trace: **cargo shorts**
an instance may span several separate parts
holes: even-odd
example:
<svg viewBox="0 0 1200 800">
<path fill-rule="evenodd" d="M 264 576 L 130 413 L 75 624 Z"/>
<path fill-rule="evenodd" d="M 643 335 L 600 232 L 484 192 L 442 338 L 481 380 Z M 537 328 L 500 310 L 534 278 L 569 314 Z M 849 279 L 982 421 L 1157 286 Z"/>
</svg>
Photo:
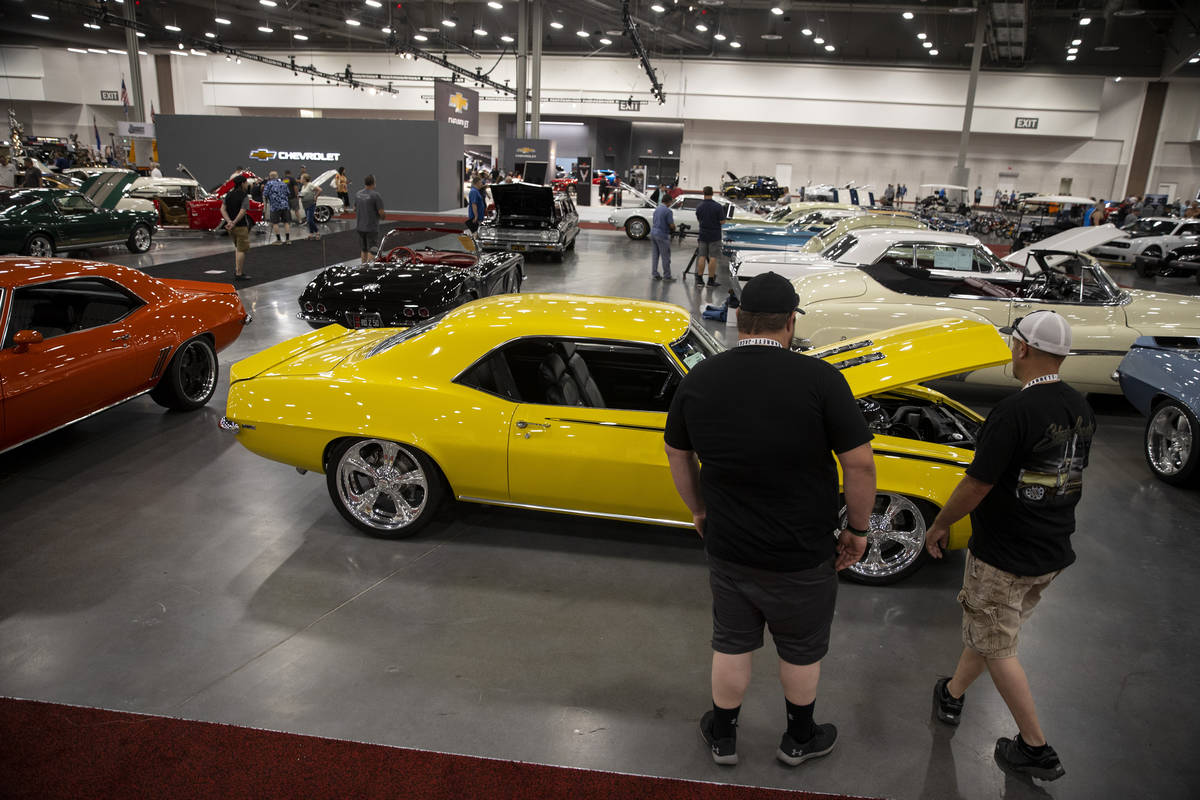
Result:
<svg viewBox="0 0 1200 800">
<path fill-rule="evenodd" d="M 988 658 L 1005 658 L 1017 655 L 1019 631 L 1022 625 L 1031 615 L 1046 588 L 1062 570 L 1038 576 L 1020 576 L 996 568 L 976 557 L 969 550 L 964 572 L 963 586 L 957 598 L 963 610 L 962 633 L 964 646 Z"/>
<path fill-rule="evenodd" d="M 230 233 L 236 251 L 241 252 L 248 252 L 250 248 L 250 228 L 241 224 L 234 226 Z"/>
</svg>

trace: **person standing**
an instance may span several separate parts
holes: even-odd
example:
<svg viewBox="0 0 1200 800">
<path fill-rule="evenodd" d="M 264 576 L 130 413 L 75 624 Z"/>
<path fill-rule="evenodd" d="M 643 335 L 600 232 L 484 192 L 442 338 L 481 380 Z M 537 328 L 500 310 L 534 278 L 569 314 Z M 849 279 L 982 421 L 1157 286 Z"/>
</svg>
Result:
<svg viewBox="0 0 1200 800">
<path fill-rule="evenodd" d="M 483 180 L 477 175 L 471 180 L 471 186 L 468 196 L 468 217 L 466 223 L 467 228 L 473 233 L 477 231 L 484 219 L 486 205 L 482 189 Z"/>
<path fill-rule="evenodd" d="M 775 756 L 790 767 L 831 752 L 838 736 L 835 725 L 813 723 L 821 660 L 827 652 L 838 585 L 837 571 L 856 563 L 865 551 L 867 530 L 875 496 L 875 471 L 870 432 L 844 376 L 828 362 L 789 351 L 799 299 L 789 280 L 771 271 L 755 277 L 744 286 L 737 314 L 738 346 L 699 362 L 683 379 L 672 401 L 665 428 L 665 447 L 675 486 L 689 509 L 707 552 L 712 596 L 712 708 L 700 718 L 701 735 L 717 764 L 737 764 L 736 737 L 740 705 L 750 682 L 753 651 L 762 646 L 764 623 L 770 629 L 780 661 L 779 669 L 788 723 Z M 848 524 L 838 535 L 840 510 L 838 464 L 842 467 Z M 739 408 L 739 426 L 728 425 L 730 407 Z"/>
<path fill-rule="evenodd" d="M 885 190 L 883 198 L 883 205 L 885 208 L 889 208 L 893 207 L 896 195 L 896 191 L 892 184 L 889 183 Z"/>
<path fill-rule="evenodd" d="M 280 180 L 277 171 L 270 171 L 268 180 L 263 188 L 263 196 L 269 207 L 270 213 L 271 230 L 275 237 L 274 244 L 286 243 L 290 245 L 290 193 L 286 184 Z M 281 241 L 280 236 L 280 224 L 287 239 Z"/>
<path fill-rule="evenodd" d="M 968 688 L 986 669 L 1018 726 L 1018 735 L 997 740 L 994 757 L 1003 768 L 1051 781 L 1065 774 L 1058 755 L 1045 739 L 1025 672 L 1017 658 L 1018 634 L 1052 581 L 1077 558 L 1070 543 L 1096 421 L 1083 395 L 1061 380 L 1058 371 L 1071 349 L 1071 328 L 1061 315 L 1049 310 L 1032 312 L 1000 331 L 1011 336 L 1013 375 L 1023 383 L 1022 390 L 1005 398 L 991 411 L 980 432 L 972 464 L 925 535 L 928 554 L 941 559 L 951 525 L 970 513 L 972 530 L 961 592 L 963 648 L 954 675 L 935 682 L 934 699 L 940 721 L 959 725 Z"/>
<path fill-rule="evenodd" d="M 0 154 L 0 188 L 14 188 L 16 180 L 15 166 L 7 155 Z"/>
<path fill-rule="evenodd" d="M 304 212 L 308 235 L 308 239 L 320 239 L 315 214 L 316 199 L 321 195 L 322 191 L 320 187 L 311 181 L 311 177 L 307 173 L 303 173 L 300 178 L 301 186 L 299 197 L 300 203 Z"/>
<path fill-rule="evenodd" d="M 288 188 L 289 192 L 289 209 L 291 217 L 295 222 L 299 223 L 302 217 L 299 196 L 300 182 L 297 178 L 293 177 L 291 170 L 289 169 L 284 171 L 284 176 L 282 180 Z"/>
<path fill-rule="evenodd" d="M 162 178 L 163 174 L 161 170 L 158 162 L 152 162 L 151 166 L 150 177 L 155 178 Z"/>
<path fill-rule="evenodd" d="M 704 199 L 697 205 L 695 212 L 698 224 L 697 269 L 695 276 L 696 286 L 705 286 L 704 275 L 707 264 L 708 274 L 707 286 L 712 287 L 720 285 L 716 278 L 717 274 L 717 265 L 722 235 L 721 226 L 725 218 L 725 208 L 713 199 L 713 186 L 704 186 L 703 191 Z"/>
<path fill-rule="evenodd" d="M 368 174 L 364 179 L 364 188 L 356 193 L 356 229 L 359 235 L 361 243 L 361 260 L 364 265 L 370 260 L 372 249 L 378 244 L 379 224 L 383 216 L 384 208 L 382 199 L 375 189 L 375 179 L 373 174 Z"/>
<path fill-rule="evenodd" d="M 249 276 L 244 273 L 245 254 L 250 248 L 249 233 L 253 223 L 249 215 L 250 198 L 243 188 L 247 179 L 242 175 L 238 175 L 233 178 L 233 188 L 222 197 L 221 214 L 235 249 L 235 280 L 248 280 Z"/>
<path fill-rule="evenodd" d="M 651 264 L 653 281 L 661 280 L 674 281 L 671 272 L 671 234 L 675 231 L 675 227 L 672 210 L 669 206 L 669 197 L 665 192 L 661 192 L 659 202 L 653 213 L 650 235 L 652 250 L 652 259 Z M 662 275 L 659 274 L 658 264 L 661 258 L 662 264 Z"/>
<path fill-rule="evenodd" d="M 981 203 L 982 196 L 983 194 L 982 187 L 978 184 L 974 193 L 974 204 L 977 208 Z"/>
<path fill-rule="evenodd" d="M 34 163 L 31 157 L 26 157 L 24 161 L 24 172 L 21 185 L 21 188 L 37 188 L 41 186 L 42 172 Z"/>
<path fill-rule="evenodd" d="M 350 206 L 348 177 L 346 176 L 344 166 L 338 166 L 335 178 L 335 188 L 337 193 L 343 204 L 343 211 L 349 210 Z"/>
<path fill-rule="evenodd" d="M 622 206 L 622 182 L 619 175 L 614 175 L 614 195 L 613 193 L 614 201 L 613 200 L 614 207 L 618 208 Z"/>
</svg>

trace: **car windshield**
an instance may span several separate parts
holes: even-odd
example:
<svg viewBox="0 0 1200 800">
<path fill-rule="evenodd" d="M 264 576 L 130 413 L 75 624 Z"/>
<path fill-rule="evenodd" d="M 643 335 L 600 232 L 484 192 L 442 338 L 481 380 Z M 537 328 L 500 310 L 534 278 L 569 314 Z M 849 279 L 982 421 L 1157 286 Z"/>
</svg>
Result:
<svg viewBox="0 0 1200 800">
<path fill-rule="evenodd" d="M 769 222 L 782 222 L 787 220 L 794 213 L 789 207 L 785 206 L 772 210 L 764 219 Z"/>
<path fill-rule="evenodd" d="M 466 230 L 417 225 L 413 226 L 397 226 L 388 231 L 382 238 L 374 262 L 398 261 L 406 257 L 413 257 L 427 264 L 443 263 L 453 266 L 470 266 L 480 252 L 472 235 Z M 472 259 L 452 258 L 439 262 L 439 254 L 446 253 L 470 255 Z M 346 265 L 352 266 L 356 259 Z"/>
<path fill-rule="evenodd" d="M 822 257 L 832 260 L 837 260 L 842 257 L 857 244 L 857 237 L 851 234 L 846 234 L 836 240 L 821 252 Z"/>
<path fill-rule="evenodd" d="M 677 357 L 689 371 L 697 364 L 707 358 L 720 352 L 725 349 L 702 325 L 692 320 L 687 332 L 682 338 L 672 343 L 671 348 Z"/>
<path fill-rule="evenodd" d="M 1177 223 L 1175 220 L 1163 220 L 1143 219 L 1136 222 L 1130 227 L 1125 228 L 1134 236 L 1159 235 L 1169 235 L 1174 229 Z"/>
</svg>

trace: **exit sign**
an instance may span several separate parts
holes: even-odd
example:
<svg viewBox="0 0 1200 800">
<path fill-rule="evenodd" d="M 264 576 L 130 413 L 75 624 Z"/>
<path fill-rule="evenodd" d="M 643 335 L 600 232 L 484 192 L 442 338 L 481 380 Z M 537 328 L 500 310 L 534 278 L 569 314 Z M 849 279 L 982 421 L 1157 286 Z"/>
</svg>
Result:
<svg viewBox="0 0 1200 800">
<path fill-rule="evenodd" d="M 1015 117 L 1015 129 L 1037 129 L 1038 127 L 1039 118 L 1029 117 Z"/>
<path fill-rule="evenodd" d="M 629 99 L 631 100 L 619 100 L 618 103 L 620 111 L 628 111 L 639 112 L 642 101 Z"/>
<path fill-rule="evenodd" d="M 120 97 L 119 92 L 115 90 L 101 90 L 100 95 L 101 101 L 112 101 L 114 102 L 119 101 Z"/>
</svg>

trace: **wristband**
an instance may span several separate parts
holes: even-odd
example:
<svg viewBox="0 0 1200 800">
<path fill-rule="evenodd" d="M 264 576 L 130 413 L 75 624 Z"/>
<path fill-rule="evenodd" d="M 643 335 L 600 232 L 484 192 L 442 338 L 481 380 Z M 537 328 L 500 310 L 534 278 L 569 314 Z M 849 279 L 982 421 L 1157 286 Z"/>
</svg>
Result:
<svg viewBox="0 0 1200 800">
<path fill-rule="evenodd" d="M 845 529 L 854 535 L 860 537 L 864 537 L 869 533 L 869 528 L 860 530 L 855 528 L 848 523 L 844 527 Z"/>
</svg>

